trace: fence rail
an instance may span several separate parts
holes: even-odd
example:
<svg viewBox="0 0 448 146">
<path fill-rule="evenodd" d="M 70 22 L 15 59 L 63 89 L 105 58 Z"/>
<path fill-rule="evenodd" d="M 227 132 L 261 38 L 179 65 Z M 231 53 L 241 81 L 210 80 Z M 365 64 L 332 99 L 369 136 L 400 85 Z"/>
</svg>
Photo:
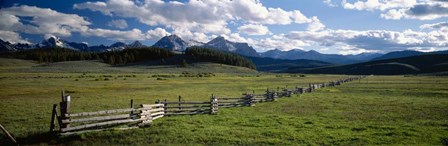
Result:
<svg viewBox="0 0 448 146">
<path fill-rule="evenodd" d="M 88 131 L 96 131 L 106 129 L 117 125 L 128 124 L 126 129 L 131 128 L 140 127 L 151 123 L 155 120 L 167 116 L 187 115 L 206 114 L 216 114 L 219 108 L 228 108 L 246 106 L 255 106 L 256 103 L 276 101 L 278 98 L 291 97 L 293 94 L 298 95 L 312 92 L 320 88 L 337 86 L 350 81 L 359 80 L 367 76 L 358 76 L 322 83 L 312 83 L 308 84 L 308 87 L 301 87 L 297 86 L 293 89 L 281 88 L 277 88 L 277 90 L 267 89 L 264 94 L 247 93 L 243 93 L 241 97 L 217 97 L 213 95 L 211 96 L 210 101 L 182 101 L 181 96 L 179 96 L 178 102 L 168 101 L 166 99 L 163 101 L 158 100 L 153 104 L 141 104 L 138 108 L 134 108 L 134 103 L 132 99 L 129 108 L 115 109 L 90 112 L 70 113 L 70 96 L 65 96 L 64 90 L 61 92 L 62 98 L 59 109 L 60 113 L 58 114 L 57 104 L 53 105 L 50 128 L 50 132 L 58 132 L 62 135 L 77 133 Z M 58 131 L 55 126 L 60 126 Z M 58 125 L 54 124 L 57 120 Z"/>
</svg>

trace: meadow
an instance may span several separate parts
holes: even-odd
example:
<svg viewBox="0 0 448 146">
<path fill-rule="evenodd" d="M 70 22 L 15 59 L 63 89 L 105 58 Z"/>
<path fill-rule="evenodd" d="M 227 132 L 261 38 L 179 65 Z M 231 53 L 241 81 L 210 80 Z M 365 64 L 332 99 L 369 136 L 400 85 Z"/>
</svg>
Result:
<svg viewBox="0 0 448 146">
<path fill-rule="evenodd" d="M 211 64 L 199 64 L 184 68 L 152 68 L 145 66 L 134 66 L 112 67 L 96 62 L 68 62 L 56 63 L 43 66 L 20 60 L 10 60 L 6 63 L 0 63 L 0 123 L 8 129 L 21 144 L 28 145 L 107 145 L 270 145 L 431 145 L 448 145 L 448 78 L 431 76 L 370 76 L 363 80 L 347 83 L 341 86 L 319 89 L 315 92 L 289 98 L 282 98 L 275 102 L 260 103 L 253 107 L 245 107 L 226 109 L 220 109 L 218 115 L 202 115 L 167 117 L 155 120 L 150 127 L 128 130 L 117 130 L 94 132 L 56 138 L 48 135 L 52 104 L 60 102 L 60 91 L 64 89 L 72 98 L 72 112 L 101 110 L 128 107 L 131 98 L 137 104 L 153 103 L 158 99 L 176 100 L 179 96 L 188 101 L 208 101 L 211 95 L 222 96 L 240 96 L 245 92 L 263 93 L 267 88 L 305 86 L 309 83 L 320 83 L 342 78 L 348 76 L 342 75 L 307 75 L 259 73 L 241 68 Z M 1 143 L 7 143 L 4 135 L 0 134 Z M 195 77 L 184 77 L 187 72 Z"/>
</svg>

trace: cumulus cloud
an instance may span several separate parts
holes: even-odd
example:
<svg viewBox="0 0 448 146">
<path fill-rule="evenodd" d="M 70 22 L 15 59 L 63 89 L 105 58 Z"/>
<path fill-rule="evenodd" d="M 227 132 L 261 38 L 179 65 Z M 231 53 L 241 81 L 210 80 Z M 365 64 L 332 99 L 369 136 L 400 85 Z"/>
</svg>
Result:
<svg viewBox="0 0 448 146">
<path fill-rule="evenodd" d="M 445 0 L 418 0 L 420 1 L 414 0 L 375 0 L 359 1 L 352 3 L 350 3 L 344 0 L 341 3 L 345 9 L 363 10 L 370 11 L 378 10 L 384 12 L 380 16 L 385 19 L 398 20 L 403 18 L 408 19 L 432 20 L 439 18 L 448 17 L 448 2 Z"/>
<path fill-rule="evenodd" d="M 240 32 L 250 35 L 263 35 L 270 34 L 270 33 L 269 29 L 265 26 L 259 24 L 259 25 L 252 24 L 249 24 L 245 25 L 238 27 L 239 32 Z"/>
<path fill-rule="evenodd" d="M 87 29 L 87 25 L 92 24 L 86 20 L 82 17 L 74 14 L 68 14 L 60 13 L 56 11 L 49 9 L 23 5 L 24 6 L 17 6 L 1 9 L 0 10 L 2 21 L 0 24 L 0 30 L 19 31 L 31 34 L 53 34 L 61 36 L 70 36 L 72 31 L 81 31 Z M 19 21 L 21 18 L 18 17 L 30 17 L 31 20 L 27 21 L 31 24 L 24 24 Z"/>
<path fill-rule="evenodd" d="M 99 28 L 90 28 L 91 22 L 87 21 L 86 18 L 73 14 L 68 14 L 62 13 L 46 8 L 41 8 L 33 6 L 21 5 L 23 6 L 16 6 L 0 9 L 0 31 L 2 32 L 0 38 L 11 42 L 30 43 L 20 37 L 19 33 L 38 34 L 45 35 L 45 37 L 54 36 L 60 36 L 65 37 L 70 35 L 75 32 L 79 33 L 84 36 L 90 36 L 101 37 L 113 40 L 153 40 L 162 37 L 167 34 L 166 30 L 159 28 L 152 30 L 150 30 L 144 33 L 140 30 L 135 28 L 130 30 L 115 30 Z M 120 19 L 118 20 L 113 20 L 109 23 L 115 27 L 124 28 L 128 27 L 126 21 Z M 28 23 L 21 23 L 25 21 Z"/>
<path fill-rule="evenodd" d="M 309 46 L 309 44 L 301 40 L 297 39 L 291 39 L 287 38 L 285 34 L 276 34 L 278 35 L 273 35 L 272 37 L 256 40 L 252 42 L 254 46 L 254 47 L 259 49 L 259 51 L 265 51 L 273 49 L 289 50 L 294 49 L 304 49 L 301 47 Z"/>
<path fill-rule="evenodd" d="M 126 21 L 122 19 L 117 19 L 119 20 L 112 20 L 108 22 L 108 26 L 113 27 L 115 27 L 120 29 L 124 29 L 128 27 L 128 25 Z"/>
<path fill-rule="evenodd" d="M 12 31 L 8 31 L 0 30 L 0 39 L 4 41 L 7 41 L 11 43 L 23 43 L 30 44 L 30 42 L 24 39 L 17 33 Z"/>
<path fill-rule="evenodd" d="M 76 9 L 87 9 L 100 12 L 106 15 L 128 18 L 134 18 L 140 22 L 152 26 L 157 26 L 162 25 L 173 30 L 177 34 L 184 38 L 194 37 L 194 33 L 211 35 L 232 34 L 231 30 L 227 26 L 229 22 L 234 21 L 242 22 L 246 24 L 258 24 L 285 25 L 295 23 L 301 24 L 304 23 L 311 23 L 312 21 L 297 10 L 291 11 L 287 11 L 280 8 L 274 8 L 266 7 L 258 0 L 190 0 L 185 2 L 154 0 L 137 1 L 123 0 L 109 0 L 105 2 L 88 2 L 76 4 L 72 7 Z M 168 10 L 176 10 L 174 11 L 166 11 Z"/>
<path fill-rule="evenodd" d="M 325 25 L 321 23 L 319 19 L 318 18 L 314 16 L 314 17 L 311 18 L 311 23 L 308 24 L 307 30 L 312 31 L 317 31 L 321 30 L 325 28 Z"/>
<path fill-rule="evenodd" d="M 121 40 L 119 41 L 128 40 L 143 40 L 145 39 L 145 35 L 138 29 L 134 29 L 127 31 L 112 30 L 106 29 L 96 28 L 98 29 L 90 29 L 82 33 L 83 35 L 88 36 L 92 36 L 103 37 L 112 40 Z"/>
<path fill-rule="evenodd" d="M 337 30 L 328 29 L 314 32 L 310 31 L 293 31 L 286 35 L 287 41 L 292 40 L 299 40 L 311 45 L 318 45 L 326 47 L 337 47 L 342 48 L 341 45 L 349 45 L 340 51 L 350 52 L 346 50 L 352 50 L 352 54 L 355 47 L 357 51 L 382 51 L 386 52 L 391 51 L 402 50 L 414 47 L 423 47 L 444 48 L 448 47 L 448 29 L 435 30 L 430 32 L 421 32 L 410 30 L 409 29 L 401 32 L 396 31 L 378 30 L 355 31 L 353 30 Z M 351 47 L 353 49 L 346 49 Z"/>
<path fill-rule="evenodd" d="M 378 10 L 384 11 L 385 10 L 393 8 L 403 8 L 410 7 L 416 4 L 418 2 L 415 0 L 374 0 L 358 1 L 354 3 L 350 3 L 346 1 L 348 0 L 343 0 L 341 3 L 342 6 L 346 9 L 365 10 L 369 11 Z"/>
<path fill-rule="evenodd" d="M 171 34 L 164 29 L 162 28 L 155 28 L 157 29 L 150 30 L 146 32 L 146 38 L 153 40 L 158 40 L 163 37 L 166 36 L 170 35 Z"/>
</svg>

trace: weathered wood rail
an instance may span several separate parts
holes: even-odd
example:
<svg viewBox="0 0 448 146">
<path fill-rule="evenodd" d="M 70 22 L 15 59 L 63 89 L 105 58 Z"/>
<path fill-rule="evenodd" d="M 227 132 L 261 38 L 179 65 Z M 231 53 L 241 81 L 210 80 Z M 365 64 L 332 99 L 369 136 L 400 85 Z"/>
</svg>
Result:
<svg viewBox="0 0 448 146">
<path fill-rule="evenodd" d="M 164 109 L 164 115 L 167 116 L 185 115 L 206 114 L 214 114 L 218 112 L 218 102 L 217 98 L 212 95 L 211 99 L 209 102 L 189 101 L 181 101 L 181 96 L 179 96 L 179 100 L 176 102 L 169 102 L 165 100 L 164 101 L 160 101 L 160 100 L 156 101 L 156 104 L 162 104 Z"/>
<path fill-rule="evenodd" d="M 53 105 L 53 110 L 51 120 L 50 128 L 50 132 L 57 132 L 61 135 L 66 135 L 85 132 L 90 131 L 95 131 L 107 129 L 114 126 L 122 125 L 127 124 L 125 128 L 121 129 L 133 128 L 146 125 L 150 123 L 154 120 L 160 118 L 164 116 L 164 104 L 141 104 L 139 108 L 134 108 L 133 100 L 131 100 L 131 104 L 130 108 L 116 109 L 90 112 L 70 113 L 70 96 L 65 96 L 63 91 L 62 93 L 62 102 L 60 102 L 60 114 L 57 113 L 57 104 Z M 55 119 L 57 122 L 59 129 L 56 129 Z"/>
<path fill-rule="evenodd" d="M 212 95 L 209 101 L 182 101 L 181 96 L 179 96 L 179 100 L 174 102 L 165 100 L 161 101 L 159 100 L 154 103 L 156 104 L 142 104 L 136 109 L 132 99 L 129 108 L 106 110 L 90 112 L 72 113 L 70 111 L 70 96 L 66 96 L 62 90 L 62 100 L 59 104 L 59 113 L 58 115 L 57 103 L 53 105 L 50 128 L 50 132 L 65 135 L 90 131 L 95 131 L 107 129 L 119 125 L 127 125 L 126 129 L 140 127 L 152 123 L 153 120 L 167 116 L 191 115 L 202 114 L 217 114 L 219 108 L 227 108 L 247 106 L 255 106 L 256 103 L 276 101 L 278 98 L 291 97 L 295 94 L 298 95 L 312 92 L 320 88 L 337 86 L 350 81 L 359 80 L 367 76 L 356 76 L 323 83 L 311 83 L 306 87 L 301 87 L 297 86 L 293 89 L 281 88 L 277 87 L 277 90 L 273 90 L 267 89 L 264 94 L 255 94 L 255 92 L 249 93 L 243 93 L 241 97 L 219 97 Z M 57 120 L 58 125 L 54 124 Z M 55 127 L 58 126 L 59 130 Z"/>
</svg>

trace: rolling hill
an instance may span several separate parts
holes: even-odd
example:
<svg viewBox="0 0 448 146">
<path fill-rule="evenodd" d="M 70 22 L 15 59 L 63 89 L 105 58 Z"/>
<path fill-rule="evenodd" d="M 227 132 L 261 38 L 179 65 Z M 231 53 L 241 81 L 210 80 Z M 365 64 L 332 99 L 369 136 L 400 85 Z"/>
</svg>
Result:
<svg viewBox="0 0 448 146">
<path fill-rule="evenodd" d="M 289 69 L 290 68 L 300 68 L 305 69 L 314 68 L 333 65 L 332 64 L 327 62 L 310 60 L 302 59 L 292 60 L 280 59 L 276 59 L 265 57 L 264 58 L 260 57 L 246 57 L 249 58 L 255 64 L 258 71 L 273 72 L 283 72 Z"/>
<path fill-rule="evenodd" d="M 422 55 L 409 57 L 382 60 L 346 65 L 326 67 L 312 69 L 296 68 L 291 68 L 285 72 L 294 73 L 308 73 L 331 74 L 352 74 L 357 75 L 361 74 L 390 75 L 413 74 L 434 73 L 439 72 L 443 72 L 448 71 L 448 54 L 430 54 L 426 55 Z"/>
</svg>

